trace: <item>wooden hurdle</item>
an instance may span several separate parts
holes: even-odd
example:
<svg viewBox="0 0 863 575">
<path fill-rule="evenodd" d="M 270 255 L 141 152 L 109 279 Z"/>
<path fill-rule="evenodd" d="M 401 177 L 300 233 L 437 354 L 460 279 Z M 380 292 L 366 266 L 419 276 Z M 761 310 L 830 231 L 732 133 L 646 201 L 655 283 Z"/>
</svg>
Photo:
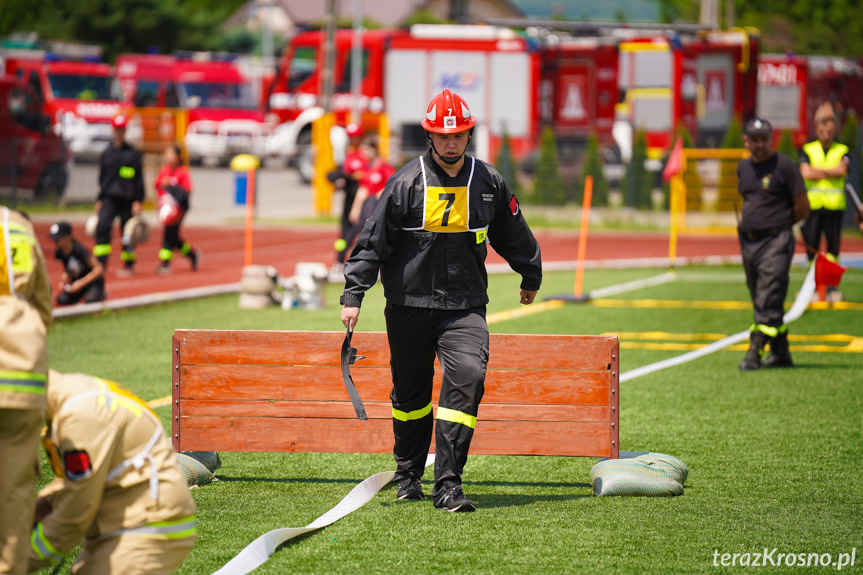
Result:
<svg viewBox="0 0 863 575">
<path fill-rule="evenodd" d="M 392 453 L 393 445 L 392 410 L 389 395 L 392 385 L 386 334 L 382 332 L 355 332 L 352 343 L 365 358 L 352 365 L 351 371 L 370 420 L 358 421 L 343 383 L 340 366 L 340 350 L 345 332 L 190 330 L 176 330 L 173 338 L 172 437 L 175 451 L 196 451 Z M 470 454 L 619 457 L 619 346 L 617 336 L 490 334 L 490 360 Z M 439 397 L 440 366 L 436 363 L 434 400 Z"/>
</svg>

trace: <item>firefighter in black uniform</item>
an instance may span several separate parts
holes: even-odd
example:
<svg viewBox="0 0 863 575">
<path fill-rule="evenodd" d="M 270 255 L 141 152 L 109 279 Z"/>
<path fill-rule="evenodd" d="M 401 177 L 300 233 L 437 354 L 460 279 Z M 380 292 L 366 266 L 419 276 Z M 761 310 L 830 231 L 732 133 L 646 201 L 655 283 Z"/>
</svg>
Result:
<svg viewBox="0 0 863 575">
<path fill-rule="evenodd" d="M 100 156 L 99 177 L 99 193 L 95 209 L 99 216 L 93 253 L 103 266 L 107 267 L 108 258 L 112 251 L 111 244 L 112 229 L 115 219 L 120 216 L 121 231 L 129 219 L 141 212 L 145 192 L 143 177 L 142 154 L 125 141 L 127 119 L 123 114 L 113 117 L 112 124 L 114 131 L 112 144 Z M 133 240 L 124 237 L 121 255 L 124 265 L 124 269 L 117 272 L 119 276 L 134 274 L 135 257 Z"/>
<path fill-rule="evenodd" d="M 519 204 L 498 172 L 491 166 L 465 154 L 476 121 L 464 99 L 446 89 L 432 100 L 422 123 L 431 147 L 425 155 L 411 161 L 389 179 L 372 216 L 367 220 L 345 267 L 346 285 L 342 300 L 341 322 L 352 330 L 358 320 L 363 295 L 375 282 L 380 270 L 386 301 L 385 315 L 391 356 L 394 450 L 398 499 L 424 499 L 420 480 L 434 429 L 436 444 L 434 506 L 451 511 L 474 511 L 474 504 L 462 493 L 461 480 L 482 397 L 490 341 L 485 317 L 487 301 L 486 240 L 521 277 L 520 303 L 532 304 L 541 283 L 540 249 L 519 208 Z M 431 409 L 435 354 L 443 372 L 436 427 Z"/>
<path fill-rule="evenodd" d="M 743 199 L 741 219 L 738 230 L 743 263 L 748 286 L 753 302 L 755 323 L 750 328 L 750 346 L 744 359 L 739 366 L 739 370 L 755 370 L 761 367 L 792 367 L 793 363 L 789 352 L 787 327 L 784 323 L 784 305 L 789 283 L 789 271 L 794 251 L 795 242 L 792 227 L 809 213 L 809 203 L 805 184 L 794 160 L 773 150 L 773 131 L 769 121 L 754 117 L 746 125 L 744 132 L 744 144 L 751 153 L 750 158 L 741 160 L 737 167 L 738 190 Z M 762 362 L 760 354 L 769 341 L 771 348 L 771 354 Z"/>
</svg>

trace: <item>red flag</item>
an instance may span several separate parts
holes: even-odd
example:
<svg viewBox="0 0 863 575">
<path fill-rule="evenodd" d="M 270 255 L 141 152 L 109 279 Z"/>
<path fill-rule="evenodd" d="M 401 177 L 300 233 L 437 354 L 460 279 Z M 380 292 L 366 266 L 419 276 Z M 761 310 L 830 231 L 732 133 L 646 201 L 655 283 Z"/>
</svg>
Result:
<svg viewBox="0 0 863 575">
<path fill-rule="evenodd" d="M 676 174 L 682 170 L 682 155 L 683 143 L 682 138 L 678 136 L 678 137 L 667 162 L 662 174 L 663 182 L 667 182 Z"/>
</svg>

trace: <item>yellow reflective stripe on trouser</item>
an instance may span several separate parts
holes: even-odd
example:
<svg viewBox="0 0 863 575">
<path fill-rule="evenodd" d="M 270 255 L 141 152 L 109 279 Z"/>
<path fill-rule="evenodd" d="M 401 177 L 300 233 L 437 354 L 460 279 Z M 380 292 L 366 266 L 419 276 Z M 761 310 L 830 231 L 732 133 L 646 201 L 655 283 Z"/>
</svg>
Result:
<svg viewBox="0 0 863 575">
<path fill-rule="evenodd" d="M 178 539 L 191 536 L 196 534 L 196 520 L 194 515 L 177 520 L 158 522 L 134 528 L 118 530 L 112 532 L 104 535 L 102 537 L 126 535 L 131 535 L 165 539 Z"/>
<path fill-rule="evenodd" d="M 471 428 L 475 428 L 476 422 L 476 417 L 462 412 L 442 407 L 438 407 L 437 414 L 437 419 L 461 424 Z"/>
<path fill-rule="evenodd" d="M 12 371 L 0 371 L 0 392 L 15 392 L 22 393 L 45 394 L 45 386 L 47 378 L 46 374 L 28 372 Z"/>
<path fill-rule="evenodd" d="M 131 263 L 135 262 L 136 258 L 135 252 L 128 251 L 124 249 L 121 253 L 121 260 L 127 263 Z"/>
<path fill-rule="evenodd" d="M 428 405 L 420 409 L 408 412 L 401 411 L 393 407 L 392 411 L 394 419 L 405 422 L 407 421 L 420 419 L 428 415 L 432 410 L 432 401 Z"/>
<path fill-rule="evenodd" d="M 97 257 L 110 255 L 112 251 L 112 248 L 110 244 L 95 244 L 92 251 L 93 255 Z"/>
<path fill-rule="evenodd" d="M 163 248 L 158 251 L 158 256 L 161 261 L 171 261 L 173 257 L 173 252 L 171 249 Z"/>
<path fill-rule="evenodd" d="M 42 560 L 48 560 L 53 564 L 59 562 L 63 557 L 47 540 L 44 535 L 41 522 L 32 530 L 30 539 L 32 548 L 35 554 Z"/>
<path fill-rule="evenodd" d="M 765 334 L 769 337 L 775 338 L 778 334 L 787 330 L 787 329 L 784 325 L 779 328 L 768 326 L 764 324 L 753 324 L 750 328 L 750 332 L 758 331 Z"/>
</svg>

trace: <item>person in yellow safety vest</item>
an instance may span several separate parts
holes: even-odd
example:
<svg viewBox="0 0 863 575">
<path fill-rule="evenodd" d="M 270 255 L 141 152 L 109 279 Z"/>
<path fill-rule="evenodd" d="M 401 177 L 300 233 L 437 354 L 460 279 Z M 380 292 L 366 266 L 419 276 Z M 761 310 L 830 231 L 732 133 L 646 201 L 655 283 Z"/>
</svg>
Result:
<svg viewBox="0 0 863 575">
<path fill-rule="evenodd" d="M 191 552 L 196 538 L 195 506 L 171 445 L 158 418 L 141 399 L 114 382 L 83 374 L 62 374 L 51 370 L 47 398 L 48 429 L 43 443 L 58 477 L 41 490 L 36 505 L 36 520 L 30 539 L 30 571 L 57 564 L 84 539 L 83 548 L 72 568 L 74 574 L 156 575 L 173 573 Z"/>
<path fill-rule="evenodd" d="M 811 211 L 802 224 L 801 231 L 803 240 L 810 249 L 807 254 L 810 261 L 814 260 L 814 250 L 819 250 L 822 236 L 826 239 L 828 258 L 837 263 L 839 258 L 842 222 L 846 205 L 844 186 L 850 160 L 848 154 L 849 149 L 846 145 L 835 142 L 838 121 L 831 103 L 824 103 L 817 109 L 814 117 L 817 140 L 805 144 L 801 149 L 799 159 L 800 171 L 806 184 Z M 835 286 L 828 288 L 828 301 L 841 301 L 841 294 Z"/>
<path fill-rule="evenodd" d="M 0 207 L 0 573 L 18 575 L 26 572 L 30 529 L 32 524 L 39 459 L 39 431 L 42 426 L 46 402 L 45 389 L 48 366 L 46 335 L 52 319 L 52 296 L 43 254 L 36 239 L 33 226 L 23 214 L 5 207 Z"/>
</svg>

